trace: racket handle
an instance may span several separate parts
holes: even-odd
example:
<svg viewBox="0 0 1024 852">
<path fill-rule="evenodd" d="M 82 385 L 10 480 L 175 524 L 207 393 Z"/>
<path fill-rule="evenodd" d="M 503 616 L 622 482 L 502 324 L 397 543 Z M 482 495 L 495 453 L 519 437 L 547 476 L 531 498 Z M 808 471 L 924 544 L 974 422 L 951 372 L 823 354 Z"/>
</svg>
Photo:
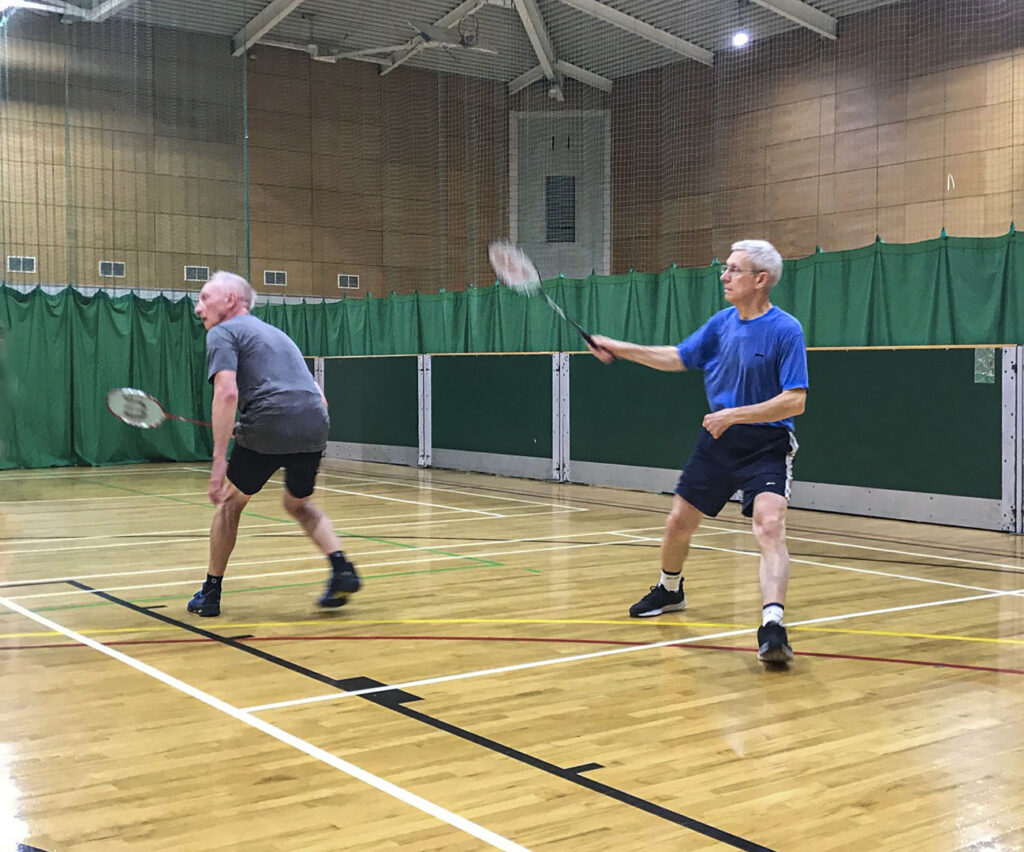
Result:
<svg viewBox="0 0 1024 852">
<path fill-rule="evenodd" d="M 611 356 L 612 360 L 616 360 L 614 354 L 603 347 L 595 343 L 591 335 L 580 326 L 574 322 L 572 324 L 576 327 L 578 332 L 584 340 L 591 348 L 602 351 Z"/>
</svg>

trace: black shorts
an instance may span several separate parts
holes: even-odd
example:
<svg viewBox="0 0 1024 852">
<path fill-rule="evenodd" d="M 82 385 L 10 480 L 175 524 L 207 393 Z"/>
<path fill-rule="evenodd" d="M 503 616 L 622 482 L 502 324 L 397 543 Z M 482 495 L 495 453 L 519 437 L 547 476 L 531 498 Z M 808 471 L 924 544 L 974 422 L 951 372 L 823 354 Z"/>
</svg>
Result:
<svg viewBox="0 0 1024 852">
<path fill-rule="evenodd" d="M 235 444 L 228 463 L 227 478 L 239 490 L 250 497 L 260 491 L 273 474 L 282 466 L 285 470 L 285 485 L 289 493 L 296 498 L 305 498 L 313 493 L 322 452 L 311 452 L 280 454 L 263 454 Z"/>
<path fill-rule="evenodd" d="M 759 493 L 772 492 L 789 499 L 792 476 L 792 461 L 798 447 L 795 437 L 788 429 L 779 426 L 740 424 L 729 427 L 717 440 L 703 429 L 694 450 L 679 478 L 674 492 L 706 515 L 715 517 L 737 490 L 742 491 L 742 514 L 752 517 L 754 497 Z"/>
</svg>

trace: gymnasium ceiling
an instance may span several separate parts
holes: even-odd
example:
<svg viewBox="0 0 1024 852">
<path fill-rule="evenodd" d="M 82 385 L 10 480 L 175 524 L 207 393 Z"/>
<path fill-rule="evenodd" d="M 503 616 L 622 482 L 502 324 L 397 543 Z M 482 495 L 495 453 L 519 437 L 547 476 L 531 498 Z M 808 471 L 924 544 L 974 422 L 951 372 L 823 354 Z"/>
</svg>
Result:
<svg viewBox="0 0 1024 852">
<path fill-rule="evenodd" d="M 507 82 L 512 92 L 543 79 L 553 91 L 568 77 L 600 88 L 609 88 L 616 78 L 682 60 L 712 64 L 716 53 L 735 50 L 730 41 L 737 28 L 748 31 L 753 41 L 803 27 L 823 39 L 842 38 L 843 17 L 894 3 L 898 0 L 599 0 L 263 0 L 17 0 L 18 4 L 61 14 L 67 22 L 117 19 L 225 36 L 236 53 L 259 50 L 260 43 L 306 51 L 325 62 L 340 57 L 379 64 L 383 73 L 404 65 Z"/>
</svg>

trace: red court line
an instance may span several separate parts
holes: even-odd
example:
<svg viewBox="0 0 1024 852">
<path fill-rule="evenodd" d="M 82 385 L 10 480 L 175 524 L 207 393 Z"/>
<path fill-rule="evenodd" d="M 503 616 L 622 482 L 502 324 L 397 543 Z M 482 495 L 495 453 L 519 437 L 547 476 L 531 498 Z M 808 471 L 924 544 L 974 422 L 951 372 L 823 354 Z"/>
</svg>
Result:
<svg viewBox="0 0 1024 852">
<path fill-rule="evenodd" d="M 370 636 L 347 635 L 343 636 L 275 636 L 238 638 L 238 641 L 252 642 L 306 641 L 427 641 L 518 642 L 560 644 L 586 644 L 620 646 L 640 646 L 648 644 L 644 642 L 591 639 L 467 636 L 375 635 Z M 913 659 L 815 652 L 797 651 L 794 656 L 802 657 L 910 665 L 1017 675 L 1024 675 L 1024 670 Z M 182 639 L 134 640 L 120 640 L 104 643 L 109 646 L 126 646 L 213 643 L 218 640 L 202 638 Z M 78 643 L 52 643 L 32 645 L 0 646 L 0 652 L 8 651 L 86 647 Z M 755 648 L 688 643 L 677 647 L 682 650 L 691 649 L 755 653 Z"/>
</svg>

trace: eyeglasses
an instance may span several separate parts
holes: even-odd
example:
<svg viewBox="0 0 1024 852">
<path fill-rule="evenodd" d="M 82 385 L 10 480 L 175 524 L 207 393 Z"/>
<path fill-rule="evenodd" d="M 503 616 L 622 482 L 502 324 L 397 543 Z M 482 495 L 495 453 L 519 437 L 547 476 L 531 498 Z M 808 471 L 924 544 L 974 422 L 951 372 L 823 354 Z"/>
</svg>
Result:
<svg viewBox="0 0 1024 852">
<path fill-rule="evenodd" d="M 721 265 L 721 274 L 727 273 L 731 275 L 750 273 L 753 274 L 757 274 L 763 270 L 743 269 L 734 265 Z"/>
</svg>

